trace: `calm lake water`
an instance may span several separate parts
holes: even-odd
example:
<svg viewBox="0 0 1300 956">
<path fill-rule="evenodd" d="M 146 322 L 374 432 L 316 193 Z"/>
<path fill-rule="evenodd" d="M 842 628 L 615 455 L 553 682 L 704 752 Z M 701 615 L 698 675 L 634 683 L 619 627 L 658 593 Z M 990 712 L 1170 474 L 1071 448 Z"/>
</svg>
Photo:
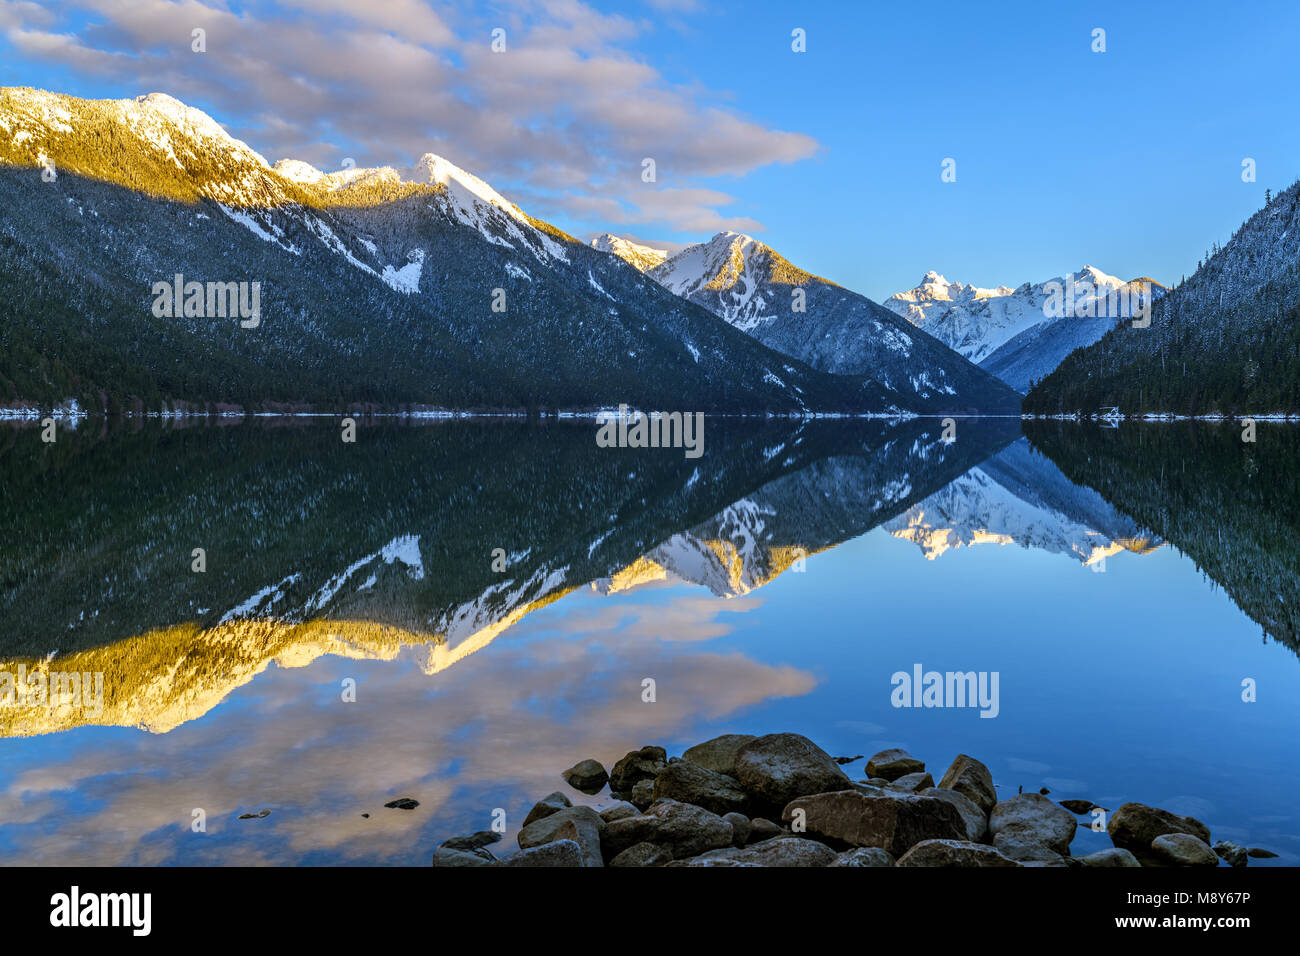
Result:
<svg viewBox="0 0 1300 956">
<path fill-rule="evenodd" d="M 1111 809 L 1130 799 L 1201 817 L 1219 838 L 1281 854 L 1250 865 L 1300 864 L 1300 659 L 1300 437 L 1292 426 L 1261 426 L 1253 445 L 1231 424 L 1090 425 L 959 419 L 955 442 L 943 442 L 939 421 L 755 423 L 708 419 L 702 458 L 664 449 L 597 449 L 590 423 L 362 425 L 355 445 L 342 443 L 336 423 L 294 421 L 126 430 L 91 421 L 45 445 L 37 428 L 0 429 L 0 670 L 103 674 L 103 699 L 56 707 L 0 706 L 0 858 L 10 864 L 428 864 L 439 841 L 489 826 L 498 807 L 506 812 L 508 849 L 532 803 L 554 789 L 599 807 L 612 798 L 574 793 L 559 772 L 584 757 L 612 762 L 645 743 L 675 752 L 720 733 L 798 731 L 838 756 L 905 746 L 938 777 L 959 751 L 988 763 L 1003 794 L 1048 787 L 1054 799 L 1087 798 Z M 997 673 L 997 716 L 969 707 L 894 707 L 892 676 L 922 670 Z M 1075 855 L 1110 845 L 1107 836 L 1080 827 Z M 412 812 L 382 806 L 400 796 L 420 801 Z"/>
</svg>

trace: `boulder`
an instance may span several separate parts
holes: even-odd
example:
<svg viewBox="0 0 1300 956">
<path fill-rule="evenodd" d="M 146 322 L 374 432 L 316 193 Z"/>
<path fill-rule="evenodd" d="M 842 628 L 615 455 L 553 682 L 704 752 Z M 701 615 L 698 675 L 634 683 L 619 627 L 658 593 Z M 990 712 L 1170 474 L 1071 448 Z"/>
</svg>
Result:
<svg viewBox="0 0 1300 956">
<path fill-rule="evenodd" d="M 893 748 L 879 752 L 868 760 L 865 769 L 868 777 L 877 777 L 892 781 L 909 774 L 922 772 L 926 769 L 924 762 L 912 756 L 903 749 Z"/>
<path fill-rule="evenodd" d="M 602 837 L 602 848 L 606 858 L 610 859 L 637 843 L 649 842 L 668 848 L 675 859 L 690 857 L 712 850 L 730 847 L 733 841 L 732 826 L 719 816 L 696 806 L 666 799 L 657 802 L 645 813 L 614 821 L 606 825 Z"/>
<path fill-rule="evenodd" d="M 729 812 L 722 815 L 724 820 L 733 826 L 733 846 L 742 847 L 748 843 L 752 829 L 752 825 L 749 819 L 739 812 Z"/>
<path fill-rule="evenodd" d="M 1010 826 L 1000 831 L 992 838 L 993 847 L 1006 857 L 1026 865 L 1034 864 L 1039 865 L 1064 866 L 1068 865 L 1063 854 L 1041 842 L 1037 833 L 1017 826 Z"/>
<path fill-rule="evenodd" d="M 567 796 L 557 791 L 543 798 L 534 805 L 523 821 L 523 828 L 535 821 L 572 806 L 571 802 Z"/>
<path fill-rule="evenodd" d="M 436 867 L 462 867 L 491 866 L 496 862 L 496 858 L 487 849 L 479 848 L 466 850 L 449 847 L 444 844 L 435 849 L 432 858 L 432 865 Z"/>
<path fill-rule="evenodd" d="M 587 865 L 602 865 L 602 832 L 607 826 L 594 809 L 584 806 L 566 808 L 535 821 L 520 830 L 517 838 L 520 849 L 527 849 L 563 839 L 571 839 L 581 847 Z"/>
<path fill-rule="evenodd" d="M 735 761 L 738 750 L 744 745 L 756 739 L 753 735 L 737 734 L 727 734 L 716 737 L 687 749 L 682 755 L 683 759 L 711 771 L 735 777 Z"/>
<path fill-rule="evenodd" d="M 1218 857 L 1233 867 L 1244 867 L 1248 865 L 1248 851 L 1232 842 L 1219 840 L 1215 843 L 1212 849 Z"/>
<path fill-rule="evenodd" d="M 761 736 L 739 748 L 735 759 L 736 779 L 762 809 L 777 812 L 793 799 L 803 796 L 846 789 L 852 786 L 852 782 L 829 755 L 805 737 L 790 732 Z"/>
<path fill-rule="evenodd" d="M 1159 836 L 1174 833 L 1186 833 L 1196 837 L 1208 845 L 1210 840 L 1209 828 L 1195 818 L 1181 816 L 1136 802 L 1129 802 L 1121 805 L 1110 817 L 1107 829 L 1115 846 L 1132 850 L 1140 854 L 1150 850 L 1152 842 Z"/>
<path fill-rule="evenodd" d="M 459 851 L 472 851 L 484 848 L 501 840 L 503 834 L 490 830 L 476 832 L 467 836 L 455 837 L 443 842 L 440 846 Z"/>
<path fill-rule="evenodd" d="M 989 817 L 989 830 L 994 838 L 994 845 L 998 847 L 997 836 L 1005 830 L 1015 831 L 1018 842 L 1037 843 L 1061 855 L 1067 855 L 1077 828 L 1077 822 L 1073 814 L 1044 796 L 1034 793 L 1022 793 L 996 803 Z"/>
<path fill-rule="evenodd" d="M 797 837 L 789 836 L 769 840 L 743 848 L 730 848 L 715 850 L 691 858 L 672 862 L 669 866 L 788 867 L 822 867 L 832 865 L 837 859 L 836 852 L 822 843 Z"/>
<path fill-rule="evenodd" d="M 625 794 L 630 793 L 635 785 L 641 780 L 652 780 L 655 775 L 667 765 L 666 752 L 663 747 L 647 746 L 635 751 L 629 752 L 615 764 L 609 774 L 609 784 L 612 791 Z"/>
<path fill-rule="evenodd" d="M 836 867 L 889 867 L 894 865 L 894 859 L 889 853 L 879 847 L 859 847 L 839 853 L 836 860 L 829 866 Z"/>
<path fill-rule="evenodd" d="M 671 851 L 666 847 L 648 842 L 641 842 L 634 845 L 621 852 L 610 860 L 609 867 L 647 867 L 664 865 L 672 861 L 673 857 Z"/>
<path fill-rule="evenodd" d="M 594 794 L 602 790 L 610 778 L 603 765 L 593 759 L 585 759 L 562 772 L 562 776 L 569 785 L 586 794 Z"/>
<path fill-rule="evenodd" d="M 600 817 L 607 823 L 630 816 L 634 816 L 641 812 L 636 806 L 628 802 L 621 801 L 598 812 Z"/>
<path fill-rule="evenodd" d="M 934 788 L 934 782 L 932 776 L 924 771 L 903 775 L 887 785 L 888 789 L 899 792 L 914 793 L 927 788 Z"/>
<path fill-rule="evenodd" d="M 497 867 L 580 867 L 589 864 L 588 859 L 582 848 L 576 841 L 566 838 L 523 850 L 496 863 Z"/>
<path fill-rule="evenodd" d="M 1247 849 L 1247 855 L 1252 858 L 1263 859 L 1274 858 L 1279 857 L 1277 853 L 1263 848 L 1254 847 Z"/>
<path fill-rule="evenodd" d="M 789 835 L 787 831 L 779 825 L 765 818 L 756 818 L 751 821 L 751 827 L 747 843 L 751 844 L 784 835 Z"/>
<path fill-rule="evenodd" d="M 974 842 L 984 842 L 988 834 L 988 825 L 987 814 L 968 797 L 955 790 L 932 787 L 918 791 L 918 795 L 935 797 L 953 805 L 961 815 L 966 829 L 966 840 Z"/>
<path fill-rule="evenodd" d="M 653 799 L 672 799 L 698 806 L 720 815 L 733 812 L 744 813 L 749 807 L 749 797 L 734 778 L 699 766 L 687 760 L 681 760 L 665 767 L 655 776 L 652 793 Z"/>
<path fill-rule="evenodd" d="M 802 797 L 789 802 L 782 814 L 783 821 L 794 821 L 801 810 L 807 832 L 858 846 L 879 846 L 897 858 L 919 842 L 929 839 L 964 839 L 966 831 L 961 815 L 953 805 L 937 798 L 905 794 L 874 796 L 851 789 Z"/>
<path fill-rule="evenodd" d="M 632 788 L 627 798 L 627 802 L 629 802 L 640 811 L 647 810 L 654 801 L 654 778 L 647 778 L 638 781 Z"/>
<path fill-rule="evenodd" d="M 1220 859 L 1206 842 L 1193 835 L 1185 833 L 1172 833 L 1159 836 L 1152 841 L 1151 850 L 1162 862 L 1172 866 L 1217 866 Z"/>
<path fill-rule="evenodd" d="M 900 867 L 1016 867 L 1020 864 L 987 845 L 970 841 L 947 839 L 930 839 L 918 843 L 899 859 L 896 865 Z"/>
<path fill-rule="evenodd" d="M 1061 806 L 1073 813 L 1080 815 L 1088 814 L 1093 809 L 1098 806 L 1091 801 L 1078 799 L 1059 800 Z"/>
<path fill-rule="evenodd" d="M 1126 849 L 1113 847 L 1075 858 L 1075 862 L 1080 866 L 1096 868 L 1115 867 L 1140 867 L 1140 863 L 1134 855 Z"/>
<path fill-rule="evenodd" d="M 955 790 L 969 798 L 986 814 L 990 813 L 997 802 L 997 793 L 993 783 L 992 775 L 986 766 L 976 759 L 961 753 L 953 762 L 940 780 L 939 788 Z"/>
</svg>

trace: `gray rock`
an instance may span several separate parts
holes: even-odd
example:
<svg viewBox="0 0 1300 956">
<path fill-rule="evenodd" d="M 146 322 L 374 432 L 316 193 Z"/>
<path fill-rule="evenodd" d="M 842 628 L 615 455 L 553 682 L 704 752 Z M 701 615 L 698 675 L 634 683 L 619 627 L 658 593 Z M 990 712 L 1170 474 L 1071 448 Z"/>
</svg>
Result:
<svg viewBox="0 0 1300 956">
<path fill-rule="evenodd" d="M 610 860 L 609 867 L 640 867 L 661 866 L 673 861 L 672 852 L 666 847 L 648 842 L 641 842 L 634 845 L 621 852 Z"/>
<path fill-rule="evenodd" d="M 829 755 L 805 737 L 788 732 L 762 736 L 743 745 L 736 754 L 736 778 L 761 809 L 777 812 L 793 799 L 807 795 L 845 789 L 852 786 L 852 782 Z"/>
<path fill-rule="evenodd" d="M 751 821 L 751 828 L 747 843 L 752 844 L 789 833 L 779 825 L 765 818 L 756 818 Z"/>
<path fill-rule="evenodd" d="M 822 867 L 831 865 L 837 858 L 836 851 L 816 841 L 788 836 L 768 840 L 748 847 L 719 849 L 690 858 L 673 862 L 669 866 L 788 867 Z"/>
<path fill-rule="evenodd" d="M 894 865 L 894 859 L 889 853 L 879 847 L 858 847 L 838 854 L 836 860 L 829 866 L 836 867 L 889 867 Z"/>
<path fill-rule="evenodd" d="M 543 798 L 534 805 L 523 821 L 523 826 L 526 827 L 534 821 L 550 815 L 558 811 L 572 806 L 570 799 L 562 793 L 557 791 Z"/>
<path fill-rule="evenodd" d="M 796 820 L 798 811 L 802 810 L 807 832 L 858 846 L 877 846 L 899 857 L 914 845 L 926 839 L 964 839 L 966 830 L 961 815 L 953 805 L 937 798 L 905 794 L 872 796 L 853 789 L 796 798 L 783 810 L 782 819 L 787 822 Z"/>
<path fill-rule="evenodd" d="M 938 784 L 939 788 L 955 790 L 969 798 L 986 814 L 990 813 L 997 802 L 997 794 L 991 774 L 986 766 L 976 759 L 960 753 L 947 770 Z"/>
<path fill-rule="evenodd" d="M 984 842 L 988 834 L 988 823 L 987 814 L 968 797 L 955 790 L 933 787 L 918 791 L 918 795 L 935 797 L 953 805 L 961 815 L 966 829 L 966 840 L 974 842 Z"/>
<path fill-rule="evenodd" d="M 590 864 L 586 855 L 577 841 L 565 838 L 523 850 L 496 863 L 497 867 L 579 867 Z"/>
<path fill-rule="evenodd" d="M 1254 847 L 1247 851 L 1248 857 L 1261 859 L 1274 858 L 1278 857 L 1277 853 L 1266 849 Z"/>
<path fill-rule="evenodd" d="M 748 795 L 734 778 L 696 765 L 688 760 L 682 760 L 667 766 L 655 776 L 652 791 L 653 799 L 672 799 L 702 807 L 720 815 L 734 812 L 743 814 L 749 807 L 750 801 Z"/>
<path fill-rule="evenodd" d="M 436 867 L 462 867 L 491 866 L 496 862 L 496 858 L 486 849 L 461 850 L 442 845 L 435 849 L 432 858 L 432 865 Z"/>
<path fill-rule="evenodd" d="M 517 838 L 520 848 L 527 849 L 563 839 L 571 839 L 581 847 L 587 865 L 602 865 L 602 832 L 607 826 L 594 809 L 584 806 L 566 808 L 535 821 L 522 829 Z"/>
<path fill-rule="evenodd" d="M 841 766 L 855 762 L 858 760 L 864 759 L 864 755 L 856 755 L 852 756 L 837 756 L 833 758 L 837 764 L 841 765 Z"/>
<path fill-rule="evenodd" d="M 687 749 L 683 754 L 683 759 L 711 771 L 735 777 L 735 758 L 740 747 L 756 739 L 753 735 L 737 734 L 728 734 L 716 737 Z"/>
<path fill-rule="evenodd" d="M 626 801 L 634 805 L 640 812 L 649 808 L 654 801 L 654 778 L 647 778 L 638 781 L 632 788 Z"/>
<path fill-rule="evenodd" d="M 1189 833 L 1209 845 L 1210 835 L 1209 828 L 1195 818 L 1176 815 L 1160 809 L 1130 801 L 1121 805 L 1110 817 L 1107 829 L 1115 846 L 1132 850 L 1139 855 L 1150 850 L 1152 842 L 1159 836 L 1174 833 Z"/>
<path fill-rule="evenodd" d="M 1075 858 L 1075 862 L 1080 866 L 1098 868 L 1107 867 L 1140 867 L 1140 863 L 1134 855 L 1127 849 L 1113 847 Z"/>
<path fill-rule="evenodd" d="M 1152 841 L 1151 850 L 1161 861 L 1172 866 L 1218 866 L 1219 858 L 1206 842 L 1193 835 L 1185 833 L 1171 833 L 1158 836 Z"/>
<path fill-rule="evenodd" d="M 733 827 L 733 846 L 742 847 L 748 843 L 752 829 L 752 825 L 749 819 L 739 812 L 729 812 L 723 815 L 723 819 Z"/>
<path fill-rule="evenodd" d="M 649 842 L 668 848 L 675 859 L 690 857 L 712 850 L 730 847 L 733 841 L 732 825 L 719 816 L 696 806 L 671 800 L 658 801 L 643 814 L 614 821 L 606 825 L 602 838 L 602 847 L 607 860 L 638 843 Z"/>
<path fill-rule="evenodd" d="M 614 765 L 609 775 L 609 783 L 611 790 L 617 793 L 630 793 L 635 785 L 642 780 L 652 780 L 655 775 L 667 765 L 665 748 L 654 746 L 647 746 L 635 751 L 629 752 Z"/>
<path fill-rule="evenodd" d="M 877 753 L 867 761 L 866 768 L 867 777 L 877 777 L 892 781 L 909 774 L 922 772 L 926 769 L 924 762 L 912 756 L 904 750 L 897 748 L 892 748 Z"/>
<path fill-rule="evenodd" d="M 1077 799 L 1069 799 L 1059 801 L 1060 805 L 1071 812 L 1080 815 L 1087 814 L 1098 805 L 1087 800 Z"/>
<path fill-rule="evenodd" d="M 1233 867 L 1244 867 L 1248 865 L 1248 851 L 1234 843 L 1220 840 L 1216 842 L 1212 848 L 1217 856 Z"/>
<path fill-rule="evenodd" d="M 593 759 L 586 759 L 579 762 L 562 773 L 563 778 L 569 785 L 586 794 L 594 794 L 602 790 L 610 778 L 603 765 Z"/>
<path fill-rule="evenodd" d="M 996 849 L 987 845 L 969 841 L 946 839 L 929 839 L 916 844 L 896 862 L 898 867 L 1016 867 L 1020 864 L 1004 855 Z"/>
<path fill-rule="evenodd" d="M 1037 833 L 1018 826 L 1010 826 L 1003 829 L 993 836 L 993 846 L 1006 857 L 1026 865 L 1031 864 L 1058 866 L 1068 866 L 1063 854 L 1041 842 Z"/>
<path fill-rule="evenodd" d="M 628 802 L 622 801 L 600 811 L 599 812 L 600 817 L 607 823 L 620 819 L 636 815 L 641 812 L 636 806 Z"/>
<path fill-rule="evenodd" d="M 888 789 L 900 792 L 914 793 L 924 789 L 934 788 L 934 782 L 932 776 L 926 772 L 918 772 L 901 776 L 888 784 Z"/>
<path fill-rule="evenodd" d="M 461 851 L 471 851 L 486 847 L 502 840 L 502 833 L 490 830 L 485 831 L 478 831 L 467 836 L 455 837 L 445 841 L 440 845 L 449 849 Z"/>
<path fill-rule="evenodd" d="M 882 789 L 887 788 L 892 781 L 887 780 L 881 777 L 871 777 L 862 782 L 873 787 Z"/>
<path fill-rule="evenodd" d="M 1015 831 L 1019 842 L 1031 843 L 1035 842 L 1061 855 L 1067 855 L 1077 828 L 1077 821 L 1072 813 L 1040 794 L 1026 793 L 1013 796 L 996 804 L 989 817 L 989 831 L 994 837 L 994 845 L 998 847 L 997 836 L 1005 830 Z"/>
</svg>

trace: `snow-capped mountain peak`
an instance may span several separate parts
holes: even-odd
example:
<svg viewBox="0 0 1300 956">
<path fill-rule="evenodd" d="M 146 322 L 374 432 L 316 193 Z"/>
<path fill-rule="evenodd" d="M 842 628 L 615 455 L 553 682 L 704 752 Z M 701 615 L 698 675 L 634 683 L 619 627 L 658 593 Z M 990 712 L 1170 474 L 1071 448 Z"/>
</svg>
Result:
<svg viewBox="0 0 1300 956">
<path fill-rule="evenodd" d="M 669 258 L 668 250 L 645 245 L 610 233 L 602 233 L 591 240 L 590 245 L 597 250 L 614 254 L 642 272 L 647 272 L 660 265 Z"/>
</svg>

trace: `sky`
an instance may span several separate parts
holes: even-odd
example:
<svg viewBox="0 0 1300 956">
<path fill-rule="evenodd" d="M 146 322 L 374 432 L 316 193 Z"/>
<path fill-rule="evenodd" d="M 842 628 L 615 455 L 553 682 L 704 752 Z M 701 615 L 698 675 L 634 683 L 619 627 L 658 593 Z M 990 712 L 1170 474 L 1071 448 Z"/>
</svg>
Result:
<svg viewBox="0 0 1300 956">
<path fill-rule="evenodd" d="M 1295 122 L 1300 4 L 1280 2 L 933 2 L 925 4 L 703 0 L 499 0 L 493 3 L 326 0 L 0 0 L 0 84 L 113 99 L 162 91 L 204 110 L 269 159 L 300 158 L 322 167 L 405 165 L 432 151 L 482 177 L 529 212 L 584 238 L 603 230 L 654 243 L 689 244 L 729 228 L 759 237 L 801 267 L 879 300 L 916 285 L 928 269 L 980 287 L 1038 282 L 1092 265 L 1108 273 L 1174 283 L 1275 193 L 1300 176 L 1300 123 Z M 194 51 L 193 30 L 204 29 L 204 51 Z M 1253 160 L 1255 181 L 1243 181 L 1244 161 Z M 953 160 L 954 181 L 943 181 L 944 160 Z M 644 181 L 645 159 L 654 159 L 654 181 Z"/>
</svg>

